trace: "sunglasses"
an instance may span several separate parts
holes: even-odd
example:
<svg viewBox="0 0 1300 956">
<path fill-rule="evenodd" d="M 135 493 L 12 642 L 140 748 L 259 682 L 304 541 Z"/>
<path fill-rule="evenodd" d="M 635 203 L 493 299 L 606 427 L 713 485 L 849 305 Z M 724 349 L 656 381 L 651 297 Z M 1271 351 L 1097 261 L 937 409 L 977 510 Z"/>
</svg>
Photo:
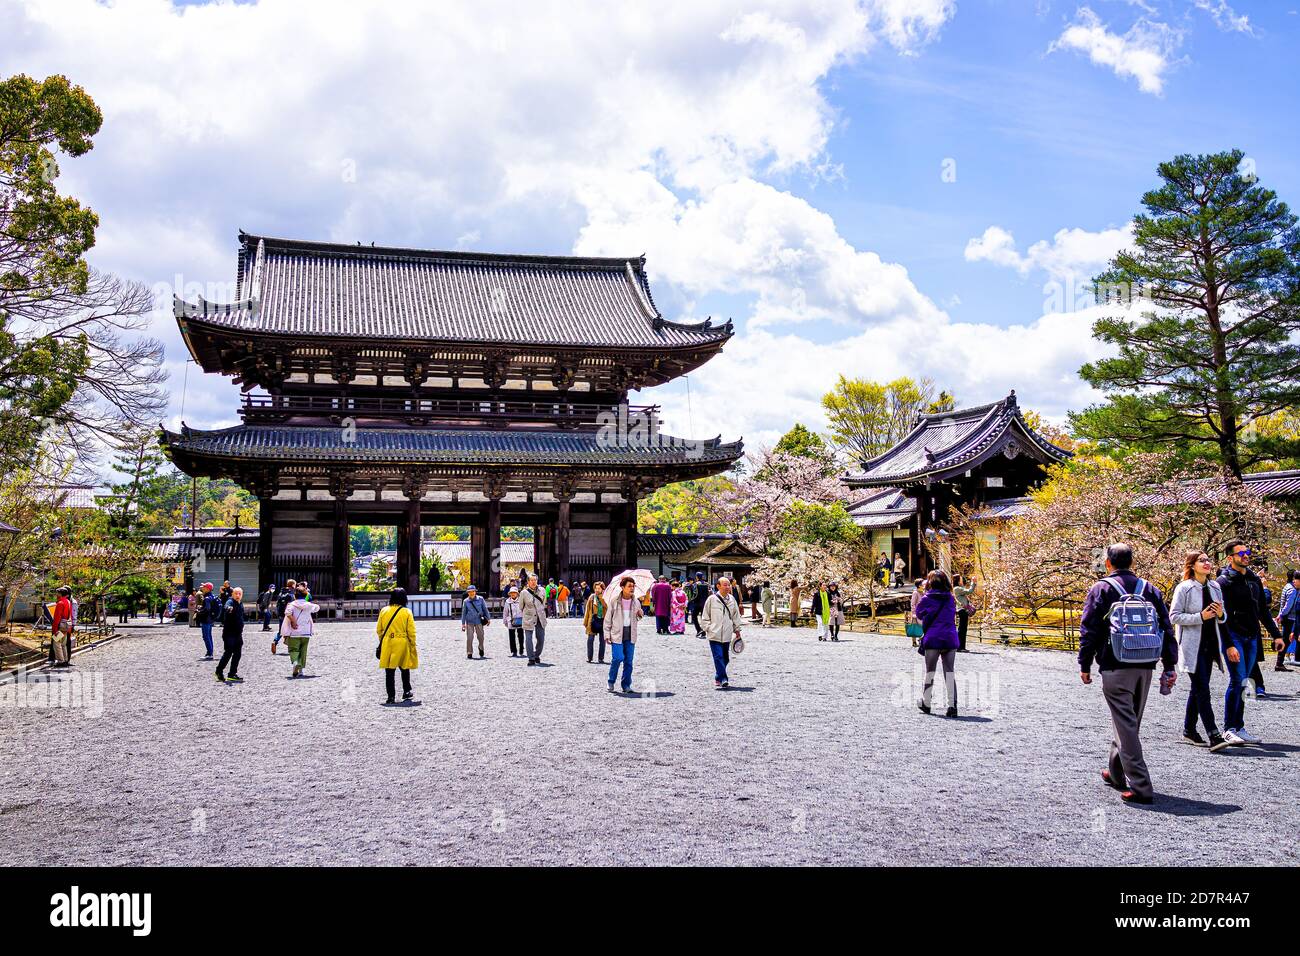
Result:
<svg viewBox="0 0 1300 956">
<path fill-rule="evenodd" d="M 1234 552 L 1233 557 L 1250 557 L 1252 553 L 1250 550 L 1242 550 Z"/>
</svg>

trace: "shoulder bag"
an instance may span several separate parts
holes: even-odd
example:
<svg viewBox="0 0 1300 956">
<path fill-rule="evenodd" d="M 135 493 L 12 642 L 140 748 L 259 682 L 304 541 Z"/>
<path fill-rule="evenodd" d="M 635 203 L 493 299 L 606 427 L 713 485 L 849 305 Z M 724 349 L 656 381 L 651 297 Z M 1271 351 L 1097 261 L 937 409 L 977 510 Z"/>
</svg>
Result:
<svg viewBox="0 0 1300 956">
<path fill-rule="evenodd" d="M 395 620 L 405 608 L 400 607 L 392 616 L 380 636 L 375 655 L 377 659 L 381 659 L 382 643 L 384 638 Z"/>
</svg>

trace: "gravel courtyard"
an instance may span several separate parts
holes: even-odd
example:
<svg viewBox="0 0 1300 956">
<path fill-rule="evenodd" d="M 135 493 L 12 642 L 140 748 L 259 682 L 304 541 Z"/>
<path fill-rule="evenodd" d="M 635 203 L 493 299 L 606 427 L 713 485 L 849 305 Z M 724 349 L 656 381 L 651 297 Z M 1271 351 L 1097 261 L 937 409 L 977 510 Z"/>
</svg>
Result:
<svg viewBox="0 0 1300 956">
<path fill-rule="evenodd" d="M 1248 727 L 1269 743 L 1214 755 L 1178 742 L 1186 682 L 1167 698 L 1152 692 L 1145 722 L 1147 755 L 1159 795 L 1153 807 L 1127 807 L 1098 781 L 1110 727 L 1099 682 L 1084 688 L 1069 654 L 979 646 L 958 658 L 962 719 L 919 714 L 919 658 L 905 639 L 848 633 L 841 644 L 817 643 L 810 629 L 750 629 L 748 649 L 733 663 L 731 691 L 714 691 L 707 647 L 693 637 L 645 635 L 637 646 L 636 697 L 607 694 L 604 669 L 586 662 L 579 621 L 553 624 L 542 669 L 510 657 L 499 620 L 489 630 L 487 660 L 466 661 L 457 624 L 420 622 L 421 668 L 413 674 L 419 707 L 385 707 L 372 624 L 323 624 L 311 645 L 307 679 L 290 680 L 287 656 L 272 657 L 261 630 L 249 628 L 240 686 L 217 684 L 196 631 L 177 626 L 140 630 L 75 660 L 81 688 L 102 679 L 102 707 L 40 707 L 50 688 L 0 688 L 0 837 L 10 864 L 1188 864 L 1296 864 L 1295 842 L 1275 838 L 1279 821 L 1293 820 L 1300 744 L 1300 674 L 1265 673 L 1273 695 L 1248 704 Z M 1222 675 L 1213 684 L 1221 711 Z"/>
</svg>

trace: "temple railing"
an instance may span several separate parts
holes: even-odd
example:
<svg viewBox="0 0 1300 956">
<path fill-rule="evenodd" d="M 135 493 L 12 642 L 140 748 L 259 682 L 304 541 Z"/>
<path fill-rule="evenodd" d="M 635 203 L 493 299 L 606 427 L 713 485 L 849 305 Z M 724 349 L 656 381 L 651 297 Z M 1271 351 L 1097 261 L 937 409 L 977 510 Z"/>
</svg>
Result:
<svg viewBox="0 0 1300 956">
<path fill-rule="evenodd" d="M 493 426 L 504 426 L 513 422 L 554 424 L 565 428 L 599 424 L 601 415 L 616 413 L 617 406 L 552 400 L 517 400 L 305 395 L 283 396 L 250 395 L 245 396 L 239 413 L 246 422 L 283 422 L 296 418 L 324 418 L 336 423 L 347 417 L 389 419 L 410 424 L 426 424 L 436 422 L 463 423 L 481 423 Z M 659 405 L 629 405 L 627 413 L 630 419 L 659 414 Z"/>
</svg>

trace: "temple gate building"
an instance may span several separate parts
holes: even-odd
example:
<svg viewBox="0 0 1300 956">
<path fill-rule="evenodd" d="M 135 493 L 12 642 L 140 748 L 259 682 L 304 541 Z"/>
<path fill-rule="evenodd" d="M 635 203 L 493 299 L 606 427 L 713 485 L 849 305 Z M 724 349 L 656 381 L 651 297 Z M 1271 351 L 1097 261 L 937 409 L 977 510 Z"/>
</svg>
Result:
<svg viewBox="0 0 1300 956">
<path fill-rule="evenodd" d="M 849 510 L 856 523 L 872 535 L 872 552 L 902 553 L 910 575 L 918 575 L 936 566 L 936 555 L 942 554 L 948 517 L 955 506 L 983 505 L 995 515 L 1014 505 L 1023 507 L 1022 496 L 1045 479 L 1047 466 L 1067 460 L 1071 455 L 1036 432 L 1022 417 L 1014 390 L 1005 399 L 979 407 L 922 415 L 913 429 L 893 447 L 841 477 L 848 487 L 867 491 Z"/>
<path fill-rule="evenodd" d="M 292 577 L 309 581 L 315 595 L 342 598 L 350 591 L 349 528 L 354 525 L 397 526 L 397 583 L 417 593 L 423 525 L 469 525 L 472 581 L 498 596 L 501 527 L 533 527 L 540 576 L 602 578 L 637 565 L 637 499 L 667 483 L 724 472 L 742 455 L 742 442 L 692 441 L 664 436 L 657 431 L 657 405 L 627 406 L 628 392 L 664 383 L 701 366 L 732 336 L 731 323 L 672 323 L 657 312 L 642 259 L 564 257 L 429 251 L 276 239 L 240 233 L 235 302 L 175 301 L 175 316 L 192 357 L 205 371 L 231 376 L 243 389 L 242 424 L 222 430 L 162 432 L 168 456 L 188 475 L 232 479 L 261 500 L 258 588 Z"/>
</svg>

